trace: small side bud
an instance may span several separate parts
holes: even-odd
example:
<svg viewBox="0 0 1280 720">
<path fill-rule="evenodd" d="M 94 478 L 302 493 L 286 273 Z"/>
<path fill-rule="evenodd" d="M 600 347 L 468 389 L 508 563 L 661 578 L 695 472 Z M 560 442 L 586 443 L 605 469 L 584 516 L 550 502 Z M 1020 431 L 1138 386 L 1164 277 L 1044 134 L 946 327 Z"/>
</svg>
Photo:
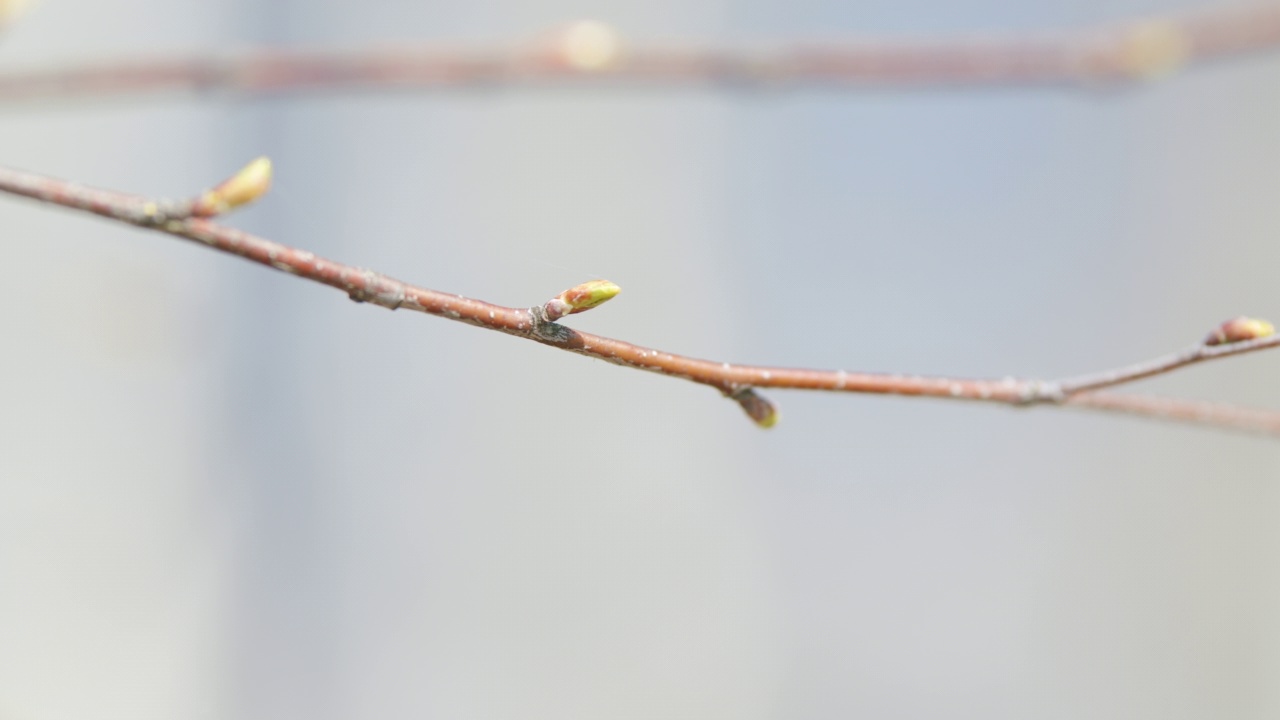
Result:
<svg viewBox="0 0 1280 720">
<path fill-rule="evenodd" d="M 546 303 L 543 308 L 546 320 L 553 322 L 565 316 L 589 310 L 615 297 L 621 290 L 619 286 L 606 280 L 594 280 L 570 288 Z"/>
<path fill-rule="evenodd" d="M 1272 323 L 1265 320 L 1242 316 L 1226 321 L 1216 328 L 1206 337 L 1203 343 L 1210 346 L 1225 344 L 1257 339 L 1270 336 L 1275 334 L 1275 328 Z"/>
<path fill-rule="evenodd" d="M 735 400 L 749 417 L 761 428 L 768 429 L 776 425 L 779 418 L 779 413 L 775 405 L 769 400 L 755 392 L 753 388 L 747 387 L 728 395 L 731 399 Z"/>
<path fill-rule="evenodd" d="M 204 193 L 193 205 L 190 214 L 195 217 L 211 217 L 220 215 L 255 201 L 267 193 L 270 187 L 272 178 L 272 163 L 267 157 L 259 157 L 232 176 L 214 188 Z"/>
</svg>

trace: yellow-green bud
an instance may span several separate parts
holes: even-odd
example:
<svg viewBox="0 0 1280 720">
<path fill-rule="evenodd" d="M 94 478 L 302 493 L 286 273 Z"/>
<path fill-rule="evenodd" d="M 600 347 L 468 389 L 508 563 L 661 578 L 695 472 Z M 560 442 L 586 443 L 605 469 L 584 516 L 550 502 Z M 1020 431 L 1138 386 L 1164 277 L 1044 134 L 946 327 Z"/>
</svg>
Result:
<svg viewBox="0 0 1280 720">
<path fill-rule="evenodd" d="M 609 281 L 603 280 L 593 280 L 576 286 L 565 291 L 545 304 L 543 309 L 547 320 L 554 322 L 562 317 L 591 309 L 615 297 L 621 290 L 619 286 Z"/>
<path fill-rule="evenodd" d="M 1224 322 L 1207 336 L 1204 341 L 1204 345 L 1220 345 L 1256 339 L 1270 336 L 1275 333 L 1275 328 L 1272 323 L 1265 320 L 1242 316 Z"/>
<path fill-rule="evenodd" d="M 232 176 L 214 188 L 204 193 L 194 205 L 191 214 L 196 217 L 210 217 L 220 215 L 257 200 L 269 190 L 272 178 L 272 163 L 267 157 L 259 157 Z"/>
</svg>

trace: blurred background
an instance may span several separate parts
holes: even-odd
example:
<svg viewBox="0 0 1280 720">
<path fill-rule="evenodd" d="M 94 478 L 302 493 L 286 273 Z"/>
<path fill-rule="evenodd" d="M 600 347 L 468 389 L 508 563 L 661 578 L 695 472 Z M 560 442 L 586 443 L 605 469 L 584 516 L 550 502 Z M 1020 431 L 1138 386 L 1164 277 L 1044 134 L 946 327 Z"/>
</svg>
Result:
<svg viewBox="0 0 1280 720">
<path fill-rule="evenodd" d="M 429 317 L 353 304 L 337 292 L 172 239 L 17 200 L 3 199 L 0 384 L 0 719 L 154 718 L 1274 718 L 1280 711 L 1280 445 L 1265 439 L 1120 417 L 889 398 L 770 392 L 784 418 L 764 433 L 713 391 Z M 1117 365 L 1183 346 L 1234 314 L 1279 317 L 1280 53 L 1216 63 L 1132 89 L 773 90 L 595 86 L 344 93 L 254 99 L 184 94 L 6 106 L 0 112 L 2 163 L 126 191 L 185 197 L 264 153 L 277 162 L 274 192 L 229 224 L 425 286 L 524 307 L 595 276 L 619 282 L 623 295 L 570 325 L 692 356 L 748 363 L 984 376 L 1055 376 Z M 1213 4 L 1153 0 L 884 0 L 338 1 L 46 0 L 0 38 L 0 63 L 17 68 L 224 48 L 518 40 L 582 16 L 611 22 L 630 41 L 714 42 L 1074 28 Z M 1140 389 L 1280 407 L 1275 358 L 1264 353 L 1181 372 Z"/>
</svg>

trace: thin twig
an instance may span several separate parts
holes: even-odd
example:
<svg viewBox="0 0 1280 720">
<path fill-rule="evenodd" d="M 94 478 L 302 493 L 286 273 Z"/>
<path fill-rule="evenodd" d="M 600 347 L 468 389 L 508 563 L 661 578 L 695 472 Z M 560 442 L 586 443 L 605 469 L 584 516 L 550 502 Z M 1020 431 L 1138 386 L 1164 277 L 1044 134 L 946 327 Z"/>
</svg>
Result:
<svg viewBox="0 0 1280 720">
<path fill-rule="evenodd" d="M 868 39 L 850 41 L 771 43 L 751 47 L 665 46 L 628 46 L 613 29 L 599 23 L 577 22 L 535 41 L 496 47 L 427 46 L 356 50 L 259 50 L 209 56 L 155 58 L 0 73 L 0 102 L 40 99 L 72 99 L 181 91 L 226 91 L 253 95 L 381 88 L 441 89 L 522 85 L 533 86 L 579 81 L 595 84 L 704 84 L 780 88 L 800 86 L 871 87 L 1082 85 L 1087 87 L 1163 77 L 1190 64 L 1273 51 L 1280 46 L 1280 5 L 1269 4 L 1162 18 L 1150 18 L 1070 32 L 908 40 Z"/>
<path fill-rule="evenodd" d="M 1055 383 L 1056 390 L 1067 396 L 1093 391 L 1163 374 L 1194 364 L 1218 358 L 1243 354 L 1280 346 L 1280 334 L 1213 346 L 1201 343 L 1162 357 L 1124 367 L 1062 379 Z"/>
<path fill-rule="evenodd" d="M 739 403 L 760 425 L 770 426 L 777 418 L 776 409 L 753 390 L 762 387 L 899 395 L 995 402 L 1018 406 L 1052 404 L 1120 412 L 1280 436 L 1280 412 L 1174 399 L 1100 393 L 1095 390 L 1167 372 L 1195 363 L 1280 346 L 1275 337 L 1198 348 L 1154 361 L 1092 375 L 1051 381 L 1009 378 L 994 380 L 753 366 L 696 359 L 570 329 L 547 319 L 545 307 L 513 308 L 414 286 L 370 270 L 349 266 L 198 217 L 167 217 L 148 210 L 164 203 L 121 193 L 101 190 L 17 170 L 0 168 L 0 192 L 23 196 L 192 240 L 291 274 L 343 290 L 354 300 L 390 308 L 414 310 L 512 335 L 631 368 L 653 372 L 710 386 Z M 218 187 L 237 187 L 243 203 L 264 192 L 268 180 L 249 172 L 260 160 Z M 255 177 L 258 183 L 253 194 L 244 193 L 242 177 Z M 579 297 L 584 308 L 603 300 Z M 597 283 L 582 287 L 600 289 Z"/>
</svg>

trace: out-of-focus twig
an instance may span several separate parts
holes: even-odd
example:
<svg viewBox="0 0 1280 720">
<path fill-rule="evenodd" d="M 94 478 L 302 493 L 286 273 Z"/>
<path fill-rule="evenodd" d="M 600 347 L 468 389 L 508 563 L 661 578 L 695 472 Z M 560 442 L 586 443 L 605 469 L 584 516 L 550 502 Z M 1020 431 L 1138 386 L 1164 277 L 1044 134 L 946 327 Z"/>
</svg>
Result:
<svg viewBox="0 0 1280 720">
<path fill-rule="evenodd" d="M 394 309 L 410 309 L 529 339 L 543 344 L 616 364 L 709 385 L 739 404 L 756 423 L 768 428 L 777 421 L 777 409 L 755 390 L 764 387 L 915 396 L 994 402 L 1018 406 L 1049 404 L 1120 412 L 1280 436 L 1280 412 L 1174 399 L 1100 393 L 1095 391 L 1205 361 L 1280 346 L 1280 338 L 1266 322 L 1243 319 L 1228 322 L 1192 351 L 1099 374 L 1061 380 L 1006 379 L 992 380 L 753 366 L 696 359 L 570 329 L 553 320 L 596 307 L 619 293 L 616 284 L 595 280 L 564 291 L 543 304 L 526 309 L 511 308 L 411 285 L 376 272 L 346 265 L 215 223 L 209 218 L 260 197 L 270 185 L 270 164 L 260 158 L 221 184 L 189 201 L 157 201 L 117 192 L 100 190 L 30 173 L 0 167 L 0 192 L 23 196 L 185 238 L 300 277 L 341 289 L 354 300 Z M 165 214 L 163 208 L 178 208 L 183 212 Z"/>
<path fill-rule="evenodd" d="M 1143 417 L 1198 424 L 1280 437 L 1280 412 L 1264 409 L 1225 404 L 1146 395 L 1122 394 L 1091 392 L 1072 396 L 1065 401 L 1065 407 L 1074 407 L 1093 410 L 1110 411 Z"/>
<path fill-rule="evenodd" d="M 45 99 L 76 99 L 184 91 L 220 91 L 253 95 L 381 88 L 439 89 L 508 86 L 540 86 L 582 82 L 595 85 L 711 85 L 780 88 L 803 86 L 862 88 L 993 85 L 1102 85 L 1156 79 L 1191 64 L 1280 49 L 1280 4 L 1267 5 L 1146 19 L 1076 31 L 911 40 L 855 39 L 844 41 L 771 43 L 746 47 L 630 45 L 613 29 L 598 22 L 575 22 L 533 41 L 498 47 L 427 46 L 357 50 L 264 50 L 191 57 L 161 57 L 128 61 L 102 61 L 51 69 L 8 70 L 0 74 L 0 102 Z"/>
</svg>

